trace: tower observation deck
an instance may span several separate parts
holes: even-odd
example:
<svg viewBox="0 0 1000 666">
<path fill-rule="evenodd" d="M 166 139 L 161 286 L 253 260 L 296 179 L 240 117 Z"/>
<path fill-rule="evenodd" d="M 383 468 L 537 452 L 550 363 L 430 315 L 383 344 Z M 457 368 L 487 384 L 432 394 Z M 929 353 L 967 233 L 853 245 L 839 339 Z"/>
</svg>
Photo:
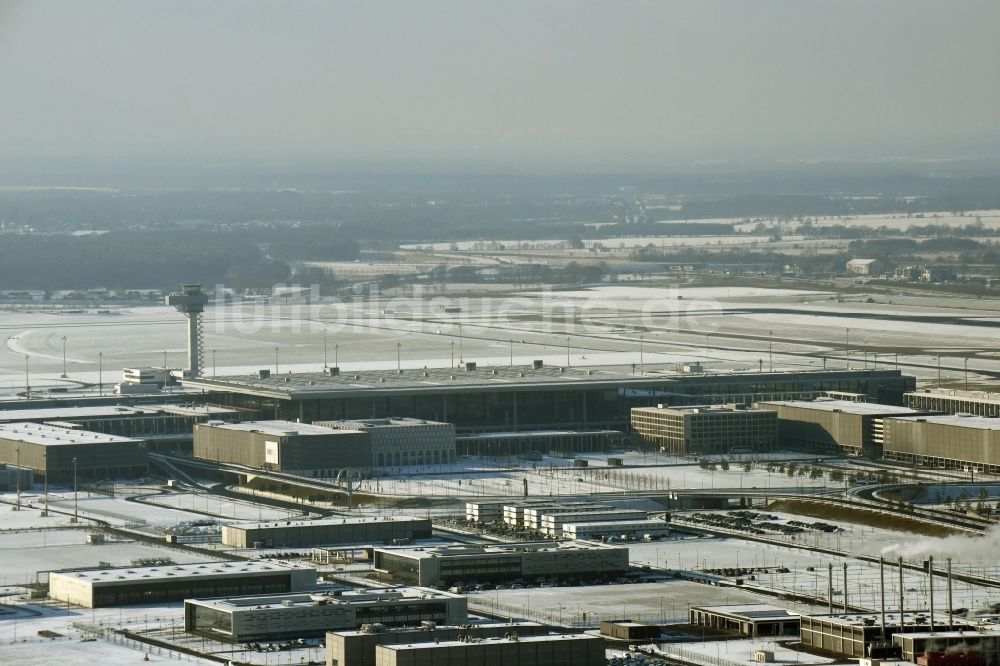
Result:
<svg viewBox="0 0 1000 666">
<path fill-rule="evenodd" d="M 188 348 L 189 368 L 184 371 L 184 376 L 192 378 L 200 376 L 203 364 L 202 359 L 203 333 L 201 316 L 208 302 L 208 295 L 203 292 L 199 283 L 182 284 L 181 294 L 171 294 L 166 297 L 166 304 L 173 306 L 188 317 Z"/>
</svg>

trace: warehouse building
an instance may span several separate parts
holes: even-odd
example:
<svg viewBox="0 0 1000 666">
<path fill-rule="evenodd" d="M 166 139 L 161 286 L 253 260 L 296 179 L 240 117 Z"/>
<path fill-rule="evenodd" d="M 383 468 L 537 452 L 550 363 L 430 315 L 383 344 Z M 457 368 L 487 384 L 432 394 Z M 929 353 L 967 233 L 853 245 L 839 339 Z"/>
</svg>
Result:
<svg viewBox="0 0 1000 666">
<path fill-rule="evenodd" d="M 885 419 L 885 446 L 884 457 L 889 460 L 949 469 L 963 469 L 970 468 L 991 473 L 1000 472 L 1000 419 L 958 414 Z"/>
<path fill-rule="evenodd" d="M 441 368 L 271 375 L 267 372 L 240 376 L 186 378 L 182 385 L 200 391 L 205 402 L 255 410 L 277 418 L 303 422 L 387 418 L 400 413 L 418 419 L 454 423 L 459 434 L 496 431 L 547 430 L 627 430 L 632 407 L 659 405 L 689 405 L 733 403 L 749 404 L 756 401 L 810 398 L 831 390 L 866 394 L 878 402 L 902 405 L 903 393 L 916 389 L 915 379 L 894 369 L 775 372 L 718 372 L 693 374 L 675 370 L 673 365 L 658 367 L 647 364 L 642 375 L 629 366 L 607 366 L 592 368 L 547 366 L 539 362 L 529 366 L 478 367 L 472 362 L 461 368 Z"/>
<path fill-rule="evenodd" d="M 775 450 L 777 442 L 777 423 L 775 415 L 768 410 L 732 405 L 719 405 L 676 407 L 661 406 L 633 408 L 631 412 L 631 424 L 636 439 L 640 446 L 678 455 L 694 453 L 715 453 L 766 452 Z"/>
<path fill-rule="evenodd" d="M 968 666 L 1000 666 L 1000 630 L 995 626 L 991 626 L 962 631 L 943 631 L 911 633 L 899 633 L 892 636 L 893 643 L 900 647 L 902 659 L 912 663 L 923 663 L 919 659 L 923 658 L 928 666 L 935 663 L 947 666 L 955 662 Z M 948 655 L 957 659 L 947 659 Z"/>
<path fill-rule="evenodd" d="M 599 576 L 619 575 L 629 570 L 628 548 L 593 544 L 516 543 L 499 545 L 464 545 L 408 548 L 374 548 L 374 568 L 402 582 L 424 586 L 439 586 L 472 580 L 481 581 L 501 581 L 521 578 Z"/>
<path fill-rule="evenodd" d="M 776 412 L 778 420 L 778 437 L 780 448 L 811 451 L 821 453 L 839 453 L 844 455 L 874 459 L 881 457 L 884 443 L 883 422 L 886 417 L 920 414 L 911 408 L 865 402 L 842 400 L 821 397 L 814 400 L 759 402 L 758 407 Z"/>
<path fill-rule="evenodd" d="M 186 599 L 185 604 L 185 630 L 235 642 L 320 637 L 328 631 L 340 629 L 356 629 L 366 624 L 378 624 L 386 626 L 419 626 L 424 622 L 455 625 L 465 623 L 468 617 L 466 596 L 422 588 L 391 587 L 325 591 L 308 594 L 282 594 L 211 599 Z"/>
<path fill-rule="evenodd" d="M 404 516 L 363 516 L 312 520 L 281 520 L 269 522 L 227 524 L 222 527 L 222 545 L 238 548 L 281 548 L 344 544 L 384 544 L 399 540 L 424 539 L 432 537 L 431 520 Z"/>
<path fill-rule="evenodd" d="M 798 636 L 800 629 L 800 621 L 799 614 L 780 607 L 767 604 L 734 604 L 726 605 L 691 607 L 689 611 L 691 625 L 730 632 L 751 638 L 789 636 Z"/>
<path fill-rule="evenodd" d="M 94 480 L 136 478 L 148 474 L 148 459 L 145 444 L 142 440 L 36 423 L 15 422 L 0 424 L 0 464 L 12 465 L 31 470 L 37 476 L 47 476 L 50 482 L 72 482 L 73 478 Z"/>
<path fill-rule="evenodd" d="M 376 666 L 419 666 L 443 664 L 461 664 L 465 666 L 492 666 L 512 664 L 519 666 L 606 666 L 604 640 L 598 636 L 583 634 L 553 634 L 555 635 L 501 638 L 472 639 L 426 643 L 381 645 L 376 648 Z"/>
<path fill-rule="evenodd" d="M 800 617 L 800 638 L 803 646 L 850 658 L 866 658 L 871 656 L 870 649 L 871 645 L 888 643 L 893 634 L 922 633 L 929 629 L 930 620 L 927 612 L 905 612 L 900 620 L 900 613 L 887 613 L 883 632 L 880 613 L 872 613 L 805 615 Z M 950 619 L 947 613 L 935 613 L 933 625 L 940 631 L 951 631 L 957 628 L 970 626 L 967 621 L 960 619 Z"/>
<path fill-rule="evenodd" d="M 655 641 L 661 638 L 662 630 L 660 626 L 638 622 L 628 619 L 619 619 L 615 620 L 601 620 L 599 630 L 601 635 L 618 640 L 635 641 Z"/>
<path fill-rule="evenodd" d="M 456 439 L 457 451 L 459 455 L 486 457 L 496 457 L 519 456 L 529 454 L 545 454 L 565 456 L 583 452 L 607 452 L 621 450 L 624 446 L 624 434 L 617 430 L 598 430 L 582 431 L 560 430 L 534 430 L 518 432 L 493 432 L 464 435 Z"/>
<path fill-rule="evenodd" d="M 949 414 L 968 414 L 985 417 L 995 418 L 1000 417 L 1000 393 L 981 391 L 969 391 L 952 389 L 929 388 L 904 394 L 906 402 L 911 408 L 928 413 L 935 412 Z"/>
<path fill-rule="evenodd" d="M 225 561 L 177 565 L 144 567 L 68 570 L 49 573 L 49 596 L 53 599 L 88 608 L 128 605 L 176 602 L 193 597 L 283 593 L 305 591 L 313 588 L 316 583 L 316 568 L 289 563 L 269 561 Z"/>
<path fill-rule="evenodd" d="M 313 424 L 329 428 L 367 432 L 370 440 L 373 467 L 400 467 L 405 466 L 447 464 L 454 462 L 456 454 L 455 428 L 454 424 L 411 418 L 388 417 L 388 418 L 332 421 L 318 421 Z"/>
<path fill-rule="evenodd" d="M 322 478 L 334 478 L 345 469 L 367 473 L 371 468 L 370 435 L 365 432 L 325 427 L 285 421 L 252 421 L 240 423 L 227 423 L 215 422 L 196 425 L 194 432 L 194 457 L 202 459 Z"/>
<path fill-rule="evenodd" d="M 423 624 L 420 628 L 404 627 L 391 628 L 378 625 L 365 625 L 359 630 L 343 630 L 327 632 L 325 641 L 327 657 L 326 666 L 375 666 L 376 647 L 380 645 L 424 643 L 439 641 L 454 641 L 466 637 L 475 639 L 504 637 L 509 635 L 526 636 L 545 635 L 550 633 L 547 626 L 532 622 L 467 624 L 459 626 L 439 626 L 429 622 Z"/>
</svg>

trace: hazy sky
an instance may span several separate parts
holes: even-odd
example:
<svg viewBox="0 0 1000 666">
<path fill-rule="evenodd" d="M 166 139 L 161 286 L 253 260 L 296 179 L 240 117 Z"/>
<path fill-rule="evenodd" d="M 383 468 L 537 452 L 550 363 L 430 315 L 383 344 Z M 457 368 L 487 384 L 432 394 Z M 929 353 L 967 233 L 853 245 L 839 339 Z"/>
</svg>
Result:
<svg viewBox="0 0 1000 666">
<path fill-rule="evenodd" d="M 709 160 L 749 160 L 997 153 L 1000 149 L 1000 3 L 996 0 L 608 0 L 407 0 L 386 1 L 0 0 L 0 153 L 7 157 L 56 155 L 97 159 L 134 156 L 181 158 L 196 162 L 316 160 L 334 165 L 372 163 L 639 166 Z"/>
</svg>

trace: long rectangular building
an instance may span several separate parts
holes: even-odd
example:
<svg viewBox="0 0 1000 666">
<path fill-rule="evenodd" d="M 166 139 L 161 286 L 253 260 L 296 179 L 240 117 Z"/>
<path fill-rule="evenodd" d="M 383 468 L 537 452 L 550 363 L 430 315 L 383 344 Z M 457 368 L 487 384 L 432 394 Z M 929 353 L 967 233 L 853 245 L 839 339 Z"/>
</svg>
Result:
<svg viewBox="0 0 1000 666">
<path fill-rule="evenodd" d="M 454 641 L 461 637 L 482 638 L 496 638 L 511 635 L 523 636 L 542 635 L 550 633 L 547 626 L 533 622 L 490 623 L 439 626 L 432 623 L 425 623 L 420 628 L 408 627 L 391 628 L 377 625 L 365 625 L 359 630 L 340 630 L 327 632 L 325 641 L 327 657 L 325 666 L 374 666 L 376 649 L 380 645 Z"/>
<path fill-rule="evenodd" d="M 605 666 L 606 662 L 604 641 L 601 637 L 585 634 L 558 634 L 542 636 L 532 636 L 521 638 L 494 638 L 407 644 L 381 645 L 376 648 L 375 666 L 424 666 L 454 664 L 466 666 Z"/>
<path fill-rule="evenodd" d="M 883 423 L 886 417 L 915 415 L 921 413 L 911 408 L 898 406 L 821 397 L 814 400 L 774 401 L 757 403 L 758 407 L 776 412 L 778 420 L 778 441 L 782 448 L 828 453 L 839 453 L 849 456 L 861 456 L 873 459 L 881 457 L 884 443 Z"/>
<path fill-rule="evenodd" d="M 905 463 L 952 469 L 962 469 L 969 468 L 992 473 L 1000 472 L 1000 418 L 955 414 L 948 414 L 885 419 L 885 458 Z"/>
<path fill-rule="evenodd" d="M 0 424 L 0 463 L 29 469 L 39 476 L 47 474 L 50 482 L 71 482 L 74 476 L 79 479 L 116 479 L 140 477 L 148 473 L 147 450 L 142 440 L 38 423 L 15 422 Z"/>
<path fill-rule="evenodd" d="M 283 562 L 262 561 L 230 561 L 146 567 L 112 568 L 58 571 L 49 574 L 49 596 L 53 599 L 88 608 L 174 602 L 197 596 L 243 595 L 297 592 L 312 589 L 316 583 L 316 568 Z"/>
<path fill-rule="evenodd" d="M 370 439 L 368 433 L 356 430 L 338 429 L 287 421 L 272 420 L 237 423 L 214 422 L 195 425 L 194 434 L 194 457 L 202 459 L 323 478 L 334 478 L 344 469 L 367 472 L 372 465 Z"/>
<path fill-rule="evenodd" d="M 1000 393 L 981 391 L 970 391 L 954 389 L 927 388 L 905 394 L 906 404 L 915 409 L 927 412 L 937 412 L 949 414 L 956 414 L 960 413 L 993 418 L 1000 417 Z"/>
<path fill-rule="evenodd" d="M 665 405 L 696 405 L 808 398 L 835 391 L 865 394 L 881 403 L 902 404 L 903 393 L 916 389 L 915 379 L 892 369 L 773 372 L 719 372 L 692 374 L 676 371 L 674 367 L 646 365 L 642 374 L 627 366 L 565 367 L 543 365 L 476 367 L 471 362 L 462 368 L 395 369 L 329 373 L 260 374 L 211 378 L 202 377 L 183 379 L 184 386 L 202 391 L 204 401 L 260 411 L 278 418 L 308 423 L 329 420 L 387 418 L 396 415 L 453 423 L 459 433 L 532 430 L 628 430 L 631 407 Z"/>
<path fill-rule="evenodd" d="M 238 548 L 264 547 L 269 548 L 304 547 L 324 545 L 349 544 L 363 544 L 372 545 L 390 543 L 395 540 L 410 539 L 423 539 L 432 537 L 432 528 L 430 519 L 401 516 L 364 516 L 311 520 L 281 520 L 257 523 L 233 523 L 222 526 L 222 544 Z"/>
<path fill-rule="evenodd" d="M 234 597 L 214 599 L 189 599 L 185 601 L 185 630 L 236 642 L 318 637 L 337 629 L 356 629 L 366 624 L 378 624 L 386 626 L 420 626 L 423 621 L 453 625 L 466 623 L 468 617 L 466 596 L 422 588 L 393 587 L 325 591 L 308 594 L 288 594 Z"/>
<path fill-rule="evenodd" d="M 599 576 L 619 575 L 629 570 L 629 552 L 627 548 L 590 544 L 517 543 L 500 545 L 466 545 L 408 548 L 374 548 L 374 568 L 402 582 L 424 586 L 438 586 L 471 580 L 484 581 L 513 580 L 517 578 Z"/>
</svg>

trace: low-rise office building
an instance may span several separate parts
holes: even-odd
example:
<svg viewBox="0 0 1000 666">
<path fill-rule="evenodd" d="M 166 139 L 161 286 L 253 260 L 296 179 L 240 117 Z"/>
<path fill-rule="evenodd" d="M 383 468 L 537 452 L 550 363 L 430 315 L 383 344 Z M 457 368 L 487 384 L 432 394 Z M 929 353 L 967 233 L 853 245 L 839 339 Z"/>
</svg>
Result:
<svg viewBox="0 0 1000 666">
<path fill-rule="evenodd" d="M 660 626 L 638 622 L 628 619 L 608 620 L 600 622 L 600 631 L 601 635 L 620 640 L 637 641 L 646 641 L 659 640 L 662 630 Z"/>
<path fill-rule="evenodd" d="M 222 529 L 222 543 L 227 546 L 242 548 L 262 547 L 269 548 L 306 547 L 322 545 L 349 544 L 384 544 L 398 540 L 423 539 L 432 537 L 431 520 L 406 516 L 363 516 L 357 517 L 331 518 L 314 520 L 281 520 L 257 523 L 236 523 L 224 525 Z"/>
<path fill-rule="evenodd" d="M 0 424 L 0 463 L 31 470 L 37 476 L 47 476 L 50 482 L 72 482 L 73 478 L 84 479 L 117 479 L 141 477 L 148 473 L 148 460 L 146 447 L 142 440 L 38 423 L 15 422 Z"/>
<path fill-rule="evenodd" d="M 1000 472 L 1000 419 L 958 414 L 885 419 L 885 446 L 884 455 L 886 459 L 907 463 L 950 469 L 962 469 L 969 468 L 992 473 Z"/>
<path fill-rule="evenodd" d="M 585 634 L 555 634 L 555 635 L 502 638 L 470 639 L 459 641 L 382 645 L 376 648 L 376 666 L 422 666 L 434 664 L 461 664 L 465 666 L 492 666 L 512 664 L 519 666 L 605 666 L 606 661 L 604 641 L 601 637 Z"/>
<path fill-rule="evenodd" d="M 671 532 L 670 523 L 660 520 L 648 519 L 638 520 L 621 520 L 594 522 L 584 521 L 577 523 L 563 523 L 562 528 L 562 537 L 573 540 L 594 540 L 598 541 L 624 538 L 630 540 L 665 536 Z"/>
<path fill-rule="evenodd" d="M 813 400 L 774 401 L 757 403 L 757 407 L 775 411 L 778 419 L 778 438 L 781 448 L 867 457 L 872 459 L 881 457 L 884 443 L 883 422 L 886 417 L 914 415 L 920 413 L 911 408 L 821 397 Z"/>
<path fill-rule="evenodd" d="M 316 570 L 312 567 L 288 563 L 263 561 L 231 561 L 145 567 L 114 568 L 58 571 L 49 574 L 49 596 L 53 599 L 88 608 L 127 605 L 176 602 L 192 597 L 204 596 L 263 594 L 297 592 L 312 589 L 316 583 Z"/>
<path fill-rule="evenodd" d="M 534 622 L 505 623 L 466 624 L 459 626 L 439 626 L 432 623 L 424 623 L 420 628 L 406 627 L 391 628 L 378 625 L 365 625 L 359 630 L 344 630 L 327 632 L 325 641 L 327 657 L 326 666 L 375 666 L 375 656 L 377 645 L 428 643 L 459 640 L 462 636 L 475 639 L 504 637 L 509 635 L 526 636 L 545 635 L 550 633 L 548 627 Z"/>
<path fill-rule="evenodd" d="M 288 594 L 207 599 L 189 599 L 185 601 L 185 630 L 237 642 L 317 637 L 338 629 L 356 629 L 366 624 L 378 624 L 386 626 L 419 626 L 424 622 L 455 625 L 465 623 L 468 618 L 466 596 L 419 588 L 394 587 L 390 588 L 362 588 L 355 590 L 338 590 L 305 594 Z"/>
<path fill-rule="evenodd" d="M 631 409 L 631 424 L 635 436 L 641 446 L 673 454 L 710 453 L 763 452 L 775 450 L 777 441 L 777 421 L 774 413 L 768 410 L 732 405 L 716 405 L 681 407 L 669 407 L 661 405 L 657 407 L 637 407 Z"/>
<path fill-rule="evenodd" d="M 388 417 L 387 418 L 329 421 L 318 421 L 313 424 L 331 428 L 367 432 L 370 438 L 372 461 L 373 467 L 395 467 L 421 465 L 448 464 L 454 462 L 456 454 L 455 425 L 448 423 L 411 418 Z"/>
<path fill-rule="evenodd" d="M 565 511 L 585 512 L 592 511 L 607 511 L 613 509 L 612 505 L 604 503 L 572 502 L 551 502 L 523 508 L 523 528 L 534 530 L 542 530 L 542 516 L 549 514 L 553 514 Z"/>
<path fill-rule="evenodd" d="M 948 414 L 968 414 L 985 417 L 995 418 L 1000 417 L 1000 393 L 981 391 L 970 391 L 954 389 L 929 388 L 906 393 L 904 397 L 907 405 L 916 410 L 929 413 L 936 412 Z"/>
<path fill-rule="evenodd" d="M 371 467 L 370 437 L 368 433 L 356 430 L 336 429 L 293 422 L 272 420 L 237 423 L 214 422 L 196 425 L 194 432 L 194 457 L 202 459 L 241 465 L 254 468 L 287 472 L 321 478 L 335 478 L 342 470 L 356 470 L 366 473 Z"/>
<path fill-rule="evenodd" d="M 780 607 L 767 604 L 736 604 L 693 607 L 689 610 L 690 625 L 732 632 L 747 637 L 772 637 L 798 635 L 800 630 L 800 619 L 799 614 Z"/>
<path fill-rule="evenodd" d="M 550 514 L 545 514 L 541 516 L 539 531 L 551 536 L 562 536 L 564 524 L 592 524 L 609 522 L 620 523 L 628 523 L 638 521 L 644 521 L 648 519 L 647 511 L 618 509 L 616 510 L 580 511 L 561 512 Z"/>
<path fill-rule="evenodd" d="M 544 577 L 617 576 L 629 570 L 628 548 L 592 544 L 516 543 L 499 545 L 467 545 L 403 548 L 374 548 L 374 568 L 399 581 L 424 586 L 438 586 L 467 581 L 498 581 Z"/>
</svg>

